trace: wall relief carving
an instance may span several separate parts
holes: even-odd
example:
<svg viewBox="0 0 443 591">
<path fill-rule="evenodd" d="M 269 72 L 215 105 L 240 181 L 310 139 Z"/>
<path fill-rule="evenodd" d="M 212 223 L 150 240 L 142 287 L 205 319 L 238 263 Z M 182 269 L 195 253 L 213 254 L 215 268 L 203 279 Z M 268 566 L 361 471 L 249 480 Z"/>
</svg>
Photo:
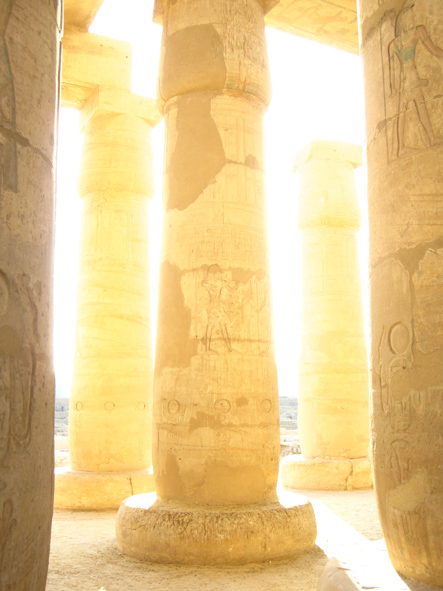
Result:
<svg viewBox="0 0 443 591">
<path fill-rule="evenodd" d="M 6 31 L 11 13 L 14 0 L 3 0 L 0 10 L 0 160 L 1 164 L 0 173 L 0 196 L 2 187 L 17 192 L 18 188 L 17 167 L 17 147 L 14 135 L 16 130 L 15 111 L 15 98 L 13 74 L 12 74 L 6 41 Z"/>
<path fill-rule="evenodd" d="M 269 283 L 266 274 L 260 271 L 254 274 L 239 272 L 221 269 L 219 265 L 213 264 L 199 273 L 200 280 L 194 297 L 185 280 L 183 284 L 185 299 L 193 310 L 191 332 L 195 331 L 201 344 L 199 353 L 225 353 L 264 354 L 268 352 L 271 344 Z M 191 296 L 195 300 L 191 304 Z"/>
<path fill-rule="evenodd" d="M 14 483 L 10 481 L 11 468 L 13 464 L 13 456 L 25 452 L 31 441 L 31 423 L 33 404 L 36 361 L 32 346 L 27 343 L 25 324 L 36 329 L 33 296 L 27 278 L 20 278 L 17 282 L 8 277 L 0 269 L 0 508 L 1 515 L 0 532 L 0 573 L 2 560 L 5 560 L 8 539 L 16 524 L 16 520 L 13 516 L 13 504 L 9 497 Z"/>
<path fill-rule="evenodd" d="M 386 134 L 389 161 L 410 156 L 420 151 L 436 146 L 443 145 L 443 118 L 442 114 L 443 102 L 443 84 L 442 80 L 443 68 L 443 50 L 436 40 L 436 32 L 431 18 L 427 18 L 426 10 L 419 10 L 419 3 L 407 0 L 395 16 L 382 22 L 381 31 L 381 42 L 385 95 Z"/>
</svg>

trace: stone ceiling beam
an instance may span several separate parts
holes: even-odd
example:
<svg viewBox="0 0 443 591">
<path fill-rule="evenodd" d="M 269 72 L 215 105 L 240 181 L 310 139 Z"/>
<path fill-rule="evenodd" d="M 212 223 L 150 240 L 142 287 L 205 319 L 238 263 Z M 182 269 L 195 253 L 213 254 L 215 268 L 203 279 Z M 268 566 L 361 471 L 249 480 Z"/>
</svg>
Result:
<svg viewBox="0 0 443 591">
<path fill-rule="evenodd" d="M 73 26 L 87 31 L 94 19 L 104 0 L 64 0 L 64 25 L 69 27 Z"/>
<path fill-rule="evenodd" d="M 288 33 L 303 37 L 327 44 L 342 50 L 357 54 L 359 50 L 356 0 L 281 0 L 265 17 L 266 25 Z"/>
<path fill-rule="evenodd" d="M 63 42 L 63 57 L 61 102 L 63 107 L 80 109 L 92 94 L 100 85 L 117 87 L 123 90 L 131 90 L 132 66 L 132 50 L 129 43 L 89 33 L 77 29 L 65 27 Z"/>
</svg>

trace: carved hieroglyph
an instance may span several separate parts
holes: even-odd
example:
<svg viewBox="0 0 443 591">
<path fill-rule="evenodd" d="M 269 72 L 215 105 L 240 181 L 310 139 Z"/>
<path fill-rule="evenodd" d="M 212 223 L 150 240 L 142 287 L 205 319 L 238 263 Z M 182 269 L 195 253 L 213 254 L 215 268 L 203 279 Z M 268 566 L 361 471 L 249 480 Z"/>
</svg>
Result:
<svg viewBox="0 0 443 591">
<path fill-rule="evenodd" d="M 134 95 L 126 91 L 100 86 L 83 107 L 82 118 L 85 134 L 79 190 L 84 200 L 76 320 L 76 350 L 70 406 L 69 428 L 71 472 L 60 470 L 56 477 L 56 506 L 76 508 L 115 508 L 133 490 L 128 473 L 118 486 L 113 504 L 109 505 L 110 499 L 100 491 L 104 481 L 96 473 L 127 473 L 144 471 L 149 479 L 148 471 L 151 466 L 152 368 L 149 282 L 147 202 L 154 192 L 151 129 L 161 119 L 155 101 Z M 108 485 L 112 488 L 118 479 L 112 474 Z M 90 491 L 78 492 L 90 482 Z M 80 474 L 75 471 L 93 473 L 90 477 Z"/>
<path fill-rule="evenodd" d="M 396 569 L 414 579 L 443 587 L 443 473 L 440 466 L 443 453 L 443 363 L 442 340 L 443 294 L 442 258 L 443 252 L 443 189 L 441 171 L 443 152 L 443 14 L 439 0 L 423 0 L 374 3 L 368 0 L 361 0 L 360 9 L 367 112 L 371 268 L 372 384 L 374 473 L 380 516 L 389 553 Z"/>
<path fill-rule="evenodd" d="M 315 536 L 309 506 L 293 508 L 280 521 L 276 492 L 279 458 L 279 428 L 277 378 L 272 338 L 268 256 L 264 192 L 263 113 L 269 101 L 269 78 L 262 5 L 255 0 L 225 0 L 214 3 L 187 0 L 163 3 L 163 43 L 159 93 L 164 103 L 166 138 L 163 233 L 155 375 L 153 442 L 154 471 L 159 499 L 151 509 L 130 501 L 121 507 L 116 536 L 123 551 L 148 560 L 207 563 L 238 563 L 262 560 L 269 556 L 294 554 L 311 545 Z M 266 531 L 260 524 L 271 508 L 277 516 L 275 526 Z M 251 516 L 249 522 L 256 535 L 255 543 L 246 542 L 245 511 Z M 297 536 L 290 521 L 303 514 L 303 524 Z M 134 531 L 133 521 L 141 511 L 146 526 Z M 184 514 L 191 524 L 184 534 L 179 521 Z M 213 529 L 215 516 L 220 515 L 220 530 Z M 180 507 L 169 509 L 168 501 Z"/>
<path fill-rule="evenodd" d="M 299 428 L 301 448 L 305 464 L 297 458 L 289 458 L 282 464 L 282 478 L 285 485 L 295 488 L 350 489 L 370 487 L 372 481 L 369 459 L 369 385 L 357 243 L 357 231 L 360 226 L 360 216 L 354 178 L 354 168 L 361 165 L 362 152 L 359 146 L 342 142 L 314 140 L 296 156 L 295 165 L 300 182 L 298 214 L 298 227 L 301 233 L 303 298 L 301 350 L 299 372 Z M 360 459 L 358 463 L 359 478 L 353 478 L 357 473 L 356 457 Z"/>
<path fill-rule="evenodd" d="M 53 416 L 54 381 L 52 365 L 52 261 L 54 193 L 54 147 L 59 49 L 58 2 L 53 0 L 4 0 L 0 6 L 0 589 L 19 591 L 44 591 L 48 561 L 50 526 L 52 514 Z"/>
</svg>

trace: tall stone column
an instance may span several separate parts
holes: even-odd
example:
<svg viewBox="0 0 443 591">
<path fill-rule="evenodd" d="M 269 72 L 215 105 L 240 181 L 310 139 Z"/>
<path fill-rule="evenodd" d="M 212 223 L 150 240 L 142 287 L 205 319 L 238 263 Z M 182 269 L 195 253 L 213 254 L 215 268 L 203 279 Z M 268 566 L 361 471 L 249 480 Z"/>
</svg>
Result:
<svg viewBox="0 0 443 591">
<path fill-rule="evenodd" d="M 46 583 L 52 511 L 54 381 L 52 358 L 52 290 L 54 223 L 55 149 L 60 33 L 60 14 L 57 0 L 3 0 L 0 4 L 0 588 L 4 591 L 44 591 Z"/>
<path fill-rule="evenodd" d="M 371 0 L 361 0 L 359 13 L 361 34 L 361 51 L 365 76 L 371 272 L 372 374 L 372 442 L 375 482 L 379 511 L 387 547 L 394 566 L 400 572 L 420 581 L 443 587 L 443 435 L 443 195 L 442 172 L 443 144 L 443 14 L 440 0 L 399 1 L 375 3 Z"/>
<path fill-rule="evenodd" d="M 362 148 L 354 144 L 318 140 L 312 142 L 296 156 L 295 165 L 300 181 L 298 213 L 298 228 L 301 234 L 302 252 L 302 277 L 303 293 L 301 350 L 299 370 L 299 430 L 302 456 L 288 456 L 282 464 L 282 481 L 285 486 L 300 489 L 329 490 L 345 490 L 372 487 L 371 467 L 369 460 L 369 383 L 357 241 L 357 232 L 360 226 L 360 216 L 353 170 L 362 163 Z"/>
<path fill-rule="evenodd" d="M 152 162 L 151 129 L 161 120 L 155 101 L 113 88 L 99 87 L 82 109 L 82 126 L 85 134 L 79 188 L 84 201 L 77 303 L 76 341 L 69 423 L 70 467 L 56 470 L 56 506 L 74 509 L 102 509 L 118 507 L 122 500 L 136 491 L 154 491 L 153 475 L 148 473 L 151 466 L 152 370 L 149 282 L 147 203 L 154 192 Z"/>
<path fill-rule="evenodd" d="M 158 497 L 153 505 L 148 494 L 133 497 L 122 504 L 117 521 L 117 542 L 124 553 L 149 561 L 203 564 L 238 564 L 294 555 L 311 547 L 317 534 L 311 505 L 302 496 L 295 506 L 283 507 L 275 496 L 279 462 L 279 417 L 276 370 L 272 339 L 269 268 L 264 190 L 263 115 L 270 98 L 262 3 L 256 0 L 228 0 L 218 3 L 186 0 L 179 2 L 156 3 L 157 15 L 163 9 L 162 63 L 159 88 L 164 104 L 166 130 L 165 193 L 154 399 L 154 470 Z"/>
</svg>

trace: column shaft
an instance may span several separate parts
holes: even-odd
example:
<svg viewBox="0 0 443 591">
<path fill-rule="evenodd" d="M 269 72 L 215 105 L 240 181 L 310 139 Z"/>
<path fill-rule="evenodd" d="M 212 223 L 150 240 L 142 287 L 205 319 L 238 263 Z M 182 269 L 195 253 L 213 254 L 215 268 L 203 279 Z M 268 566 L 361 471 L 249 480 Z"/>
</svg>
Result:
<svg viewBox="0 0 443 591">
<path fill-rule="evenodd" d="M 58 469 L 56 475 L 56 506 L 77 509 L 101 509 L 116 508 L 124 498 L 132 493 L 153 490 L 153 477 L 148 472 L 151 466 L 152 382 L 153 377 L 150 314 L 147 201 L 154 193 L 152 162 L 151 130 L 160 118 L 154 102 L 121 90 L 100 86 L 83 108 L 84 141 L 79 189 L 84 201 L 77 300 L 76 341 L 69 423 L 70 469 Z"/>
<path fill-rule="evenodd" d="M 354 177 L 354 167 L 361 166 L 362 148 L 350 143 L 313 140 L 295 159 L 300 182 L 298 225 L 301 234 L 303 295 L 301 351 L 299 370 L 299 427 L 302 458 L 292 457 L 286 460 L 282 469 L 283 483 L 294 488 L 344 489 L 367 488 L 372 485 L 369 451 L 369 383 L 357 241 L 357 231 L 360 226 L 360 215 Z"/>
<path fill-rule="evenodd" d="M 163 237 L 155 375 L 153 456 L 158 500 L 150 509 L 131 501 L 121 506 L 117 534 L 119 545 L 125 552 L 148 560 L 202 563 L 241 563 L 300 552 L 313 544 L 313 518 L 309 504 L 298 507 L 280 519 L 276 492 L 279 458 L 279 428 L 277 378 L 272 338 L 269 268 L 264 191 L 263 116 L 269 100 L 269 80 L 262 5 L 256 0 L 215 3 L 192 0 L 181 3 L 165 3 L 162 61 L 159 90 L 164 103 L 166 135 Z M 305 520 L 298 536 L 287 535 L 302 512 Z M 270 509 L 276 513 L 275 527 L 265 532 Z M 146 527 L 134 531 L 133 523 L 141 512 Z M 183 517 L 191 523 L 182 538 L 179 531 Z M 249 546 L 245 541 L 250 534 L 254 540 Z M 148 524 L 159 523 L 156 531 Z M 215 536 L 224 541 L 214 544 Z"/>
<path fill-rule="evenodd" d="M 60 14 L 57 0 L 2 0 L 0 7 L 0 586 L 1 590 L 28 591 L 44 591 L 47 574 L 53 497 L 52 492 L 54 421 L 54 379 L 52 359 L 52 290 L 54 222 L 55 150 L 57 97 L 60 36 Z"/>
<path fill-rule="evenodd" d="M 152 365 L 149 282 L 147 205 L 152 179 L 149 123 L 131 115 L 113 114 L 95 116 L 88 123 L 85 132 L 80 189 L 84 202 L 78 284 L 76 330 L 76 355 L 74 361 L 70 422 L 70 459 L 72 469 L 95 472 L 119 472 L 148 469 L 151 464 L 151 435 Z"/>
<path fill-rule="evenodd" d="M 360 4 L 361 48 L 365 76 L 371 268 L 372 378 L 372 445 L 378 506 L 386 543 L 392 562 L 397 570 L 417 580 L 441 587 L 443 583 L 443 473 L 441 466 L 443 455 L 443 280 L 442 269 L 443 245 L 442 174 L 443 136 L 443 14 L 440 0 L 396 3 L 392 7 L 376 6 L 369 0 L 362 0 Z"/>
</svg>

